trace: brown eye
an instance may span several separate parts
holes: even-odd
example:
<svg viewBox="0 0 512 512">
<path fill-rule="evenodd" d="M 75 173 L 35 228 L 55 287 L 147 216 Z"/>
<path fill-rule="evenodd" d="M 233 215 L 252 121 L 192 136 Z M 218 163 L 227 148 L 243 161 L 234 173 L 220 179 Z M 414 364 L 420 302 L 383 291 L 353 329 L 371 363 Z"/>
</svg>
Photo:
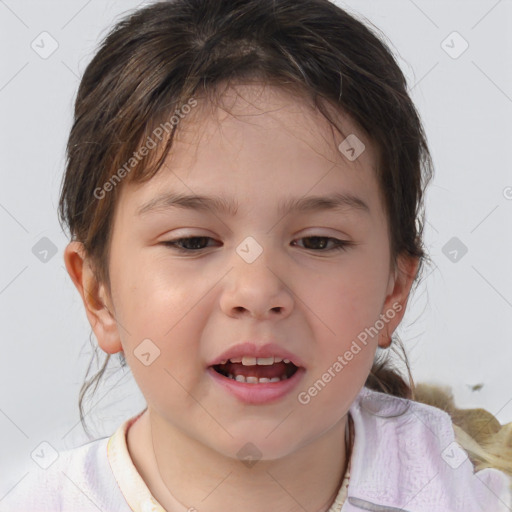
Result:
<svg viewBox="0 0 512 512">
<path fill-rule="evenodd" d="M 186 237 L 173 240 L 161 242 L 165 245 L 175 249 L 181 252 L 190 252 L 199 251 L 205 248 L 208 240 L 214 240 L 210 237 L 201 237 Z"/>
<path fill-rule="evenodd" d="M 310 237 L 304 237 L 299 240 L 310 241 L 304 244 L 304 248 L 317 251 L 324 252 L 328 252 L 332 250 L 345 250 L 351 243 L 347 241 L 340 240 L 335 238 L 322 236 L 314 236 Z M 332 243 L 331 247 L 325 250 L 329 243 Z"/>
</svg>

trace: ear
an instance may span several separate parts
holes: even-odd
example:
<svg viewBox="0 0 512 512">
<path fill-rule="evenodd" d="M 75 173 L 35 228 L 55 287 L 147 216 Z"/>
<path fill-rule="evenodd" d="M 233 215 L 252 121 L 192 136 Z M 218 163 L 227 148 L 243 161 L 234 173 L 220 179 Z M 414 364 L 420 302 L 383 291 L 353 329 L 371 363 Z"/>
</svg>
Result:
<svg viewBox="0 0 512 512">
<path fill-rule="evenodd" d="M 88 319 L 98 341 L 99 346 L 107 353 L 112 354 L 121 351 L 122 347 L 112 304 L 105 284 L 98 281 L 81 242 L 72 241 L 67 246 L 64 252 L 64 259 L 67 270 L 83 301 Z"/>
<path fill-rule="evenodd" d="M 400 323 L 405 313 L 407 302 L 411 288 L 417 274 L 420 258 L 404 254 L 398 257 L 396 267 L 390 273 L 386 298 L 383 307 L 381 317 L 385 324 L 379 336 L 379 346 L 382 348 L 388 348 L 391 343 L 391 336 Z"/>
</svg>

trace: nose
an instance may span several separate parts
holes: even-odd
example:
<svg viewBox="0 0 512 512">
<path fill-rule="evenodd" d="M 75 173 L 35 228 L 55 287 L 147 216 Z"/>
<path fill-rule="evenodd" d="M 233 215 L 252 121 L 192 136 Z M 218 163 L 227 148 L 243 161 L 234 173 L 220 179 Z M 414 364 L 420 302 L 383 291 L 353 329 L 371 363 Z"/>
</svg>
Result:
<svg viewBox="0 0 512 512">
<path fill-rule="evenodd" d="M 249 317 L 259 319 L 283 319 L 291 314 L 294 303 L 293 294 L 287 282 L 287 277 L 276 262 L 276 258 L 270 254 L 270 250 L 265 249 L 256 260 L 250 263 L 246 261 L 237 254 L 234 255 L 232 268 L 228 273 L 224 281 L 225 285 L 220 300 L 220 307 L 225 314 L 234 318 Z"/>
</svg>

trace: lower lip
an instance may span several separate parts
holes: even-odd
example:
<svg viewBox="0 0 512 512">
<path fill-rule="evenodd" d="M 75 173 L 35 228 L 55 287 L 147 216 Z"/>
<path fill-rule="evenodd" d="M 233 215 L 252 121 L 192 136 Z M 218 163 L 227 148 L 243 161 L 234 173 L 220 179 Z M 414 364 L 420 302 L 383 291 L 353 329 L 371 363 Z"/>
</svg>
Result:
<svg viewBox="0 0 512 512">
<path fill-rule="evenodd" d="M 278 382 L 254 384 L 240 382 L 222 375 L 217 372 L 211 367 L 206 370 L 210 376 L 226 390 L 242 402 L 249 404 L 267 404 L 275 402 L 281 399 L 291 392 L 298 384 L 302 378 L 305 370 L 301 367 L 289 378 Z"/>
</svg>

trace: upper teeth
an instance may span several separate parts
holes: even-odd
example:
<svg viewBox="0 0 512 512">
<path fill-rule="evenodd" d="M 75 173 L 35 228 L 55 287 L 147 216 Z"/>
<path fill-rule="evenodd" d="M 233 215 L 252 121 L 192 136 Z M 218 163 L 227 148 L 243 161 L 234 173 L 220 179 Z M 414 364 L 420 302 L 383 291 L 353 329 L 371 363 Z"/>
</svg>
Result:
<svg viewBox="0 0 512 512">
<path fill-rule="evenodd" d="M 240 363 L 245 366 L 262 365 L 271 365 L 275 363 L 283 362 L 286 363 L 290 363 L 290 359 L 284 359 L 277 357 L 259 358 L 248 356 L 243 356 L 242 358 L 238 357 L 239 358 L 230 358 L 229 361 L 232 363 Z M 224 360 L 219 363 L 222 364 L 227 364 L 228 360 Z"/>
</svg>

